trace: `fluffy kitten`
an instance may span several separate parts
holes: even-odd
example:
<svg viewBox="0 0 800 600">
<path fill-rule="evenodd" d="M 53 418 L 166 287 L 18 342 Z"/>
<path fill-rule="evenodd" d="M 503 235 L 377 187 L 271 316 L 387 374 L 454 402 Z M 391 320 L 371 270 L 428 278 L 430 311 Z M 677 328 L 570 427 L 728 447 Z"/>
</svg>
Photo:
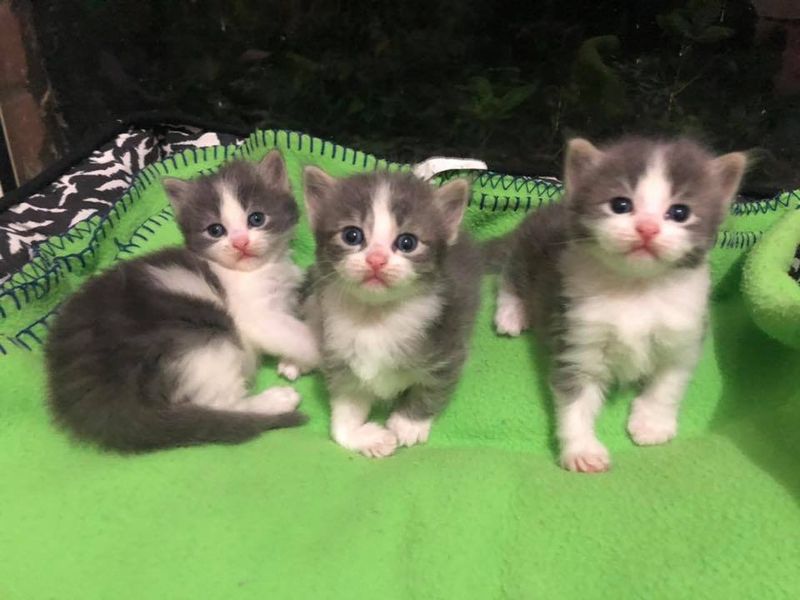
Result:
<svg viewBox="0 0 800 600">
<path fill-rule="evenodd" d="M 205 443 L 238 443 L 271 428 L 299 425 L 305 418 L 295 411 L 300 396 L 290 387 L 278 387 L 247 397 L 247 380 L 256 367 L 258 352 L 284 357 L 301 370 L 313 368 L 319 359 L 315 336 L 293 313 L 301 274 L 289 259 L 289 241 L 299 216 L 280 154 L 274 150 L 257 165 L 242 161 L 230 163 L 214 174 L 191 181 L 168 179 L 163 181 L 187 244 L 124 263 L 91 280 L 65 303 L 45 345 L 49 379 L 49 403 L 56 420 L 76 437 L 108 449 L 130 452 Z"/>
<path fill-rule="evenodd" d="M 306 205 L 317 244 L 317 256 L 307 308 L 321 335 L 324 372 L 331 396 L 333 439 L 341 445 L 371 457 L 389 456 L 399 446 L 409 446 L 427 441 L 433 420 L 447 403 L 467 355 L 469 339 L 479 301 L 480 252 L 459 228 L 469 196 L 469 183 L 460 179 L 437 189 L 409 174 L 380 172 L 336 180 L 317 168 L 308 167 L 304 173 Z M 367 421 L 372 405 L 378 401 L 393 402 L 393 410 L 385 427 Z"/>
<path fill-rule="evenodd" d="M 640 384 L 642 390 L 633 403 L 627 430 L 637 445 L 665 443 L 676 435 L 678 408 L 700 353 L 705 328 L 710 281 L 706 256 L 740 182 L 746 163 L 745 154 L 733 153 L 716 158 L 690 140 L 660 141 L 630 137 L 600 149 L 579 138 L 568 144 L 565 166 L 566 194 L 562 202 L 532 213 L 511 237 L 507 261 L 500 283 L 495 323 L 499 333 L 515 336 L 532 324 L 550 333 L 553 355 L 551 386 L 555 397 L 562 466 L 572 471 L 597 472 L 610 468 L 609 452 L 596 437 L 594 423 L 608 389 L 615 382 Z"/>
</svg>

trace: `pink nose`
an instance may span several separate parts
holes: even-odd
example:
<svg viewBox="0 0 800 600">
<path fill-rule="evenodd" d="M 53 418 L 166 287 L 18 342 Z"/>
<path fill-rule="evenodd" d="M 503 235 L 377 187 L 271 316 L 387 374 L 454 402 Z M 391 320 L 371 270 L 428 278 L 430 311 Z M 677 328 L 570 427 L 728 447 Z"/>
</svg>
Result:
<svg viewBox="0 0 800 600">
<path fill-rule="evenodd" d="M 231 242 L 234 248 L 238 250 L 242 251 L 246 250 L 249 244 L 249 238 L 246 234 L 241 236 L 233 236 Z"/>
<path fill-rule="evenodd" d="M 648 241 L 656 236 L 660 231 L 660 227 L 657 222 L 648 220 L 649 221 L 641 221 L 636 224 L 636 230 L 644 241 Z"/>
<path fill-rule="evenodd" d="M 379 271 L 388 261 L 388 256 L 385 252 L 381 251 L 374 250 L 369 252 L 366 256 L 366 261 L 369 266 L 375 271 Z"/>
</svg>

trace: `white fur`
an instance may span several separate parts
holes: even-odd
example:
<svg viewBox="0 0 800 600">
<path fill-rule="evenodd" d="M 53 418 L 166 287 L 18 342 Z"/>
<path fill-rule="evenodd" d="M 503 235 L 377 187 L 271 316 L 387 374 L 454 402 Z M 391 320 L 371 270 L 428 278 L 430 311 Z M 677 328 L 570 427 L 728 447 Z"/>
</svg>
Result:
<svg viewBox="0 0 800 600">
<path fill-rule="evenodd" d="M 296 409 L 300 402 L 300 396 L 298 392 L 290 387 L 272 387 L 258 394 L 245 399 L 237 405 L 240 410 L 270 415 L 276 415 L 291 412 Z"/>
<path fill-rule="evenodd" d="M 380 248 L 390 252 L 394 241 L 398 233 L 394 217 L 390 209 L 391 190 L 387 182 L 381 182 L 374 193 L 372 205 L 373 217 L 373 225 L 371 231 L 371 235 L 368 241 L 368 246 L 374 248 Z"/>
<path fill-rule="evenodd" d="M 436 293 L 414 298 L 388 306 L 376 306 L 354 302 L 334 287 L 327 288 L 319 300 L 324 306 L 321 316 L 324 329 L 326 350 L 345 361 L 357 379 L 356 390 L 337 394 L 331 400 L 332 410 L 331 433 L 334 440 L 341 445 L 371 457 L 383 457 L 392 454 L 398 445 L 409 445 L 426 441 L 432 420 L 412 422 L 395 414 L 388 421 L 389 430 L 367 420 L 372 404 L 377 400 L 391 401 L 421 378 L 409 363 L 407 357 L 415 356 L 417 346 L 423 341 L 427 325 L 441 312 L 441 301 Z"/>
<path fill-rule="evenodd" d="M 175 397 L 197 405 L 215 409 L 274 415 L 293 411 L 300 402 L 300 395 L 290 387 L 273 387 L 251 397 L 246 397 L 247 377 L 254 370 L 256 357 L 227 339 L 198 347 L 186 353 L 171 366 L 174 372 L 178 384 Z"/>
<path fill-rule="evenodd" d="M 367 421 L 372 404 L 379 400 L 390 402 L 424 377 L 415 363 L 431 322 L 441 314 L 442 302 L 436 290 L 420 294 L 415 283 L 417 275 L 409 258 L 393 246 L 397 236 L 401 234 L 391 209 L 391 188 L 383 181 L 373 192 L 372 221 L 365 233 L 365 248 L 350 252 L 335 268 L 341 280 L 318 291 L 308 304 L 310 318 L 324 334 L 323 344 L 327 353 L 344 362 L 353 374 L 353 383 L 337 390 L 331 400 L 332 410 L 331 432 L 333 439 L 342 446 L 372 457 L 392 455 L 398 445 L 410 445 L 427 441 L 432 419 L 414 421 L 398 413 L 393 414 L 387 422 L 388 429 Z M 384 252 L 388 259 L 380 274 L 387 285 L 367 286 L 362 284 L 373 271 L 365 261 L 370 252 Z"/>
<path fill-rule="evenodd" d="M 429 436 L 433 420 L 432 418 L 418 419 L 413 419 L 399 412 L 395 412 L 389 418 L 386 423 L 387 427 L 396 437 L 399 445 L 408 447 L 419 443 L 423 443 L 427 441 Z"/>
<path fill-rule="evenodd" d="M 678 269 L 656 278 L 626 278 L 588 258 L 584 253 L 570 247 L 562 257 L 561 270 L 565 274 L 564 292 L 570 303 L 566 318 L 566 339 L 569 349 L 559 357 L 584 377 L 584 384 L 575 397 L 556 397 L 559 415 L 559 436 L 562 442 L 562 464 L 573 470 L 601 470 L 608 466 L 607 455 L 595 437 L 594 422 L 602 401 L 604 387 L 615 380 L 629 383 L 641 380 L 649 382 L 634 403 L 628 428 L 635 442 L 643 444 L 664 442 L 675 435 L 679 403 L 698 356 L 703 334 L 710 280 L 707 264 L 694 269 Z"/>
<path fill-rule="evenodd" d="M 243 348 L 227 340 L 209 343 L 189 351 L 172 365 L 178 384 L 176 397 L 214 409 L 277 414 L 294 410 L 301 397 L 291 388 L 279 387 L 271 388 L 251 397 L 246 397 L 247 380 L 255 370 L 257 351 L 285 357 L 297 364 L 296 373 L 316 367 L 319 359 L 317 339 L 307 326 L 291 315 L 301 274 L 298 268 L 287 259 L 281 262 L 264 264 L 257 269 L 248 271 L 229 269 L 213 262 L 209 264 L 225 290 L 226 303 L 200 276 L 179 267 L 149 267 L 150 274 L 163 287 L 177 293 L 203 298 L 225 307 L 231 315 L 240 337 L 245 342 Z"/>
<path fill-rule="evenodd" d="M 221 200 L 220 211 L 221 222 L 229 233 L 236 231 L 247 230 L 247 215 L 233 191 L 223 181 L 216 186 Z"/>
<path fill-rule="evenodd" d="M 175 397 L 203 406 L 219 409 L 232 409 L 246 394 L 246 371 L 250 371 L 254 365 L 254 356 L 228 340 L 220 340 L 193 349 L 185 354 L 171 366 L 175 373 L 177 388 Z"/>
<path fill-rule="evenodd" d="M 380 458 L 393 454 L 398 444 L 396 436 L 388 430 L 374 423 L 366 422 L 371 406 L 371 400 L 367 397 L 356 395 L 343 395 L 332 398 L 331 403 L 331 433 L 334 440 L 345 448 L 359 452 L 369 457 Z"/>
<path fill-rule="evenodd" d="M 692 249 L 692 242 L 686 226 L 692 223 L 696 218 L 693 214 L 682 224 L 665 217 L 671 204 L 680 203 L 680 197 L 675 195 L 662 152 L 656 152 L 652 157 L 644 174 L 632 190 L 627 183 L 621 183 L 621 189 L 632 198 L 634 207 L 632 213 L 614 214 L 608 204 L 605 208 L 606 218 L 593 221 L 589 224 L 599 244 L 600 250 L 595 256 L 620 272 L 642 275 L 655 275 L 665 272 Z M 650 242 L 650 246 L 658 254 L 657 258 L 646 252 L 630 252 L 642 242 L 635 226 L 643 221 L 657 222 L 660 229 Z"/>
<path fill-rule="evenodd" d="M 148 265 L 147 270 L 152 279 L 164 289 L 177 294 L 193 297 L 208 301 L 220 307 L 224 305 L 221 297 L 208 283 L 205 278 L 198 274 L 176 265 L 163 267 Z"/>
<path fill-rule="evenodd" d="M 326 289 L 321 300 L 325 305 L 324 318 L 325 345 L 328 351 L 345 360 L 364 388 L 382 400 L 391 400 L 418 380 L 418 374 L 411 371 L 406 364 L 406 357 L 415 355 L 417 346 L 423 341 L 428 324 L 441 313 L 441 299 L 434 293 L 413 298 L 387 306 L 372 306 L 354 302 L 333 286 Z"/>
<path fill-rule="evenodd" d="M 639 178 L 633 194 L 633 198 L 636 216 L 644 216 L 656 219 L 660 221 L 671 203 L 672 193 L 672 184 L 666 172 L 666 166 L 664 160 L 663 152 L 657 150 L 652 156 L 644 175 Z"/>
<path fill-rule="evenodd" d="M 382 302 L 389 298 L 401 298 L 416 279 L 416 273 L 406 255 L 394 249 L 394 243 L 398 235 L 404 232 L 399 230 L 391 209 L 391 189 L 388 183 L 382 181 L 374 191 L 372 208 L 373 216 L 371 227 L 364 232 L 366 240 L 364 248 L 349 254 L 336 269 L 345 281 L 349 281 L 355 286 L 353 292 L 363 300 L 371 300 Z M 388 260 L 381 272 L 381 276 L 389 286 L 376 285 L 363 286 L 362 282 L 372 273 L 372 269 L 365 260 L 371 252 L 380 252 L 387 254 Z M 418 253 L 424 242 L 420 241 L 418 248 L 413 251 Z M 340 244 L 347 247 L 341 239 Z"/>
<path fill-rule="evenodd" d="M 611 464 L 608 451 L 597 438 L 594 432 L 594 423 L 603 403 L 603 390 L 597 382 L 588 381 L 576 397 L 568 400 L 557 397 L 558 421 L 558 435 L 561 445 L 561 456 L 560 461 L 563 467 L 571 471 L 588 472 L 599 472 L 607 470 Z"/>
<path fill-rule="evenodd" d="M 209 234 L 204 234 L 215 242 L 205 252 L 217 263 L 229 269 L 244 271 L 256 270 L 269 261 L 270 254 L 274 254 L 275 250 L 282 251 L 287 242 L 283 234 L 271 234 L 264 229 L 268 220 L 267 216 L 263 225 L 256 228 L 250 227 L 248 223 L 248 214 L 242 206 L 235 194 L 225 182 L 217 182 L 216 188 L 220 198 L 220 223 L 225 227 L 225 235 L 217 239 L 211 238 Z M 246 239 L 248 243 L 247 252 L 253 256 L 243 257 L 233 244 L 233 239 Z"/>
<path fill-rule="evenodd" d="M 282 262 L 267 263 L 253 270 L 245 271 L 229 269 L 213 263 L 211 268 L 219 278 L 227 294 L 227 305 L 242 338 L 261 352 L 287 359 L 302 371 L 313 369 L 320 362 L 317 338 L 305 323 L 292 315 L 296 300 L 297 289 L 302 275 L 299 270 L 288 258 Z"/>
<path fill-rule="evenodd" d="M 529 318 L 523 300 L 510 290 L 509 286 L 505 283 L 501 283 L 498 293 L 497 302 L 497 307 L 494 320 L 497 332 L 502 335 L 507 335 L 514 338 L 529 327 Z"/>
</svg>

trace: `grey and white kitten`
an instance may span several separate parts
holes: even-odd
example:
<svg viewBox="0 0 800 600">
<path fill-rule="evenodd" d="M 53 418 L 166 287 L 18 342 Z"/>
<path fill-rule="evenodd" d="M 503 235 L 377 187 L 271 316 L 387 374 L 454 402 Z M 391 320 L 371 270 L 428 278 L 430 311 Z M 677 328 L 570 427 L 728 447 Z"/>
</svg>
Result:
<svg viewBox="0 0 800 600">
<path fill-rule="evenodd" d="M 480 251 L 459 228 L 471 190 L 467 181 L 457 180 L 437 189 L 410 174 L 379 172 L 336 180 L 316 167 L 307 167 L 304 176 L 307 211 L 316 238 L 317 255 L 307 307 L 310 319 L 318 328 L 322 342 L 322 367 L 330 393 L 332 438 L 342 446 L 371 457 L 387 457 L 398 448 L 427 441 L 433 420 L 446 407 L 467 355 L 469 340 L 479 302 Z M 375 402 L 391 402 L 392 411 L 384 427 L 367 419 Z"/>
<path fill-rule="evenodd" d="M 641 445 L 660 444 L 676 436 L 679 405 L 700 353 L 706 325 L 710 280 L 707 254 L 745 171 L 746 157 L 741 152 L 715 157 L 689 139 L 664 141 L 642 138 L 626 138 L 599 149 L 581 138 L 568 142 L 564 175 L 566 192 L 563 201 L 530 214 L 510 239 L 507 261 L 500 282 L 495 322 L 498 333 L 515 336 L 532 324 L 548 336 L 553 354 L 551 384 L 555 400 L 561 465 L 570 471 L 599 472 L 610 468 L 609 453 L 595 434 L 595 420 L 610 386 L 616 382 L 637 384 L 641 391 L 633 403 L 627 429 L 634 442 Z"/>
<path fill-rule="evenodd" d="M 115 451 L 132 452 L 205 443 L 238 443 L 269 429 L 297 425 L 305 420 L 295 409 L 301 399 L 291 387 L 275 387 L 248 397 L 248 378 L 254 372 L 260 352 L 290 360 L 290 376 L 314 367 L 319 359 L 315 335 L 293 315 L 301 274 L 289 258 L 289 244 L 298 215 L 281 155 L 275 150 L 256 165 L 243 161 L 232 162 L 214 174 L 191 181 L 165 179 L 164 183 L 187 247 L 168 249 L 121 264 L 88 282 L 64 304 L 46 342 L 46 356 L 49 379 L 49 404 L 56 421 L 78 438 Z"/>
</svg>

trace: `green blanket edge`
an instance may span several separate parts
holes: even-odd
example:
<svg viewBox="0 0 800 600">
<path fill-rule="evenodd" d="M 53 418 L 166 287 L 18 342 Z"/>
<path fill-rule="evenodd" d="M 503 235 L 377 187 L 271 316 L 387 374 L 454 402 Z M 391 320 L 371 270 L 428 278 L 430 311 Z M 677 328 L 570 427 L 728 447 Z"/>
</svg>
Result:
<svg viewBox="0 0 800 600">
<path fill-rule="evenodd" d="M 337 175 L 359 170 L 358 153 L 341 147 L 309 155 L 310 137 L 288 132 L 256 132 L 244 147 L 185 152 L 137 179 L 121 215 L 81 224 L 45 248 L 40 261 L 2 290 L 4 361 L 14 368 L 2 376 L 6 393 L 0 415 L 0 469 L 7 483 L 0 492 L 0 548 L 14 548 L 0 564 L 0 596 L 5 599 L 141 597 L 202 598 L 324 597 L 442 598 L 621 597 L 675 598 L 790 597 L 799 587 L 797 537 L 800 533 L 797 393 L 785 385 L 799 356 L 768 341 L 748 324 L 738 286 L 746 253 L 778 217 L 798 204 L 794 193 L 733 210 L 713 253 L 715 292 L 714 355 L 729 379 L 722 384 L 726 403 L 717 407 L 702 435 L 683 435 L 668 447 L 615 452 L 616 469 L 606 477 L 581 479 L 555 468 L 551 455 L 531 453 L 524 444 L 496 446 L 454 426 L 457 421 L 492 419 L 500 407 L 470 414 L 455 404 L 440 424 L 450 437 L 375 464 L 340 450 L 325 438 L 324 409 L 312 405 L 312 428 L 274 434 L 242 447 L 179 451 L 126 460 L 76 448 L 44 424 L 38 343 L 46 334 L 46 322 L 57 301 L 93 272 L 125 257 L 154 249 L 162 243 L 151 232 L 171 226 L 170 211 L 136 202 L 164 174 L 187 176 L 238 155 L 256 160 L 273 146 Z M 510 229 L 524 214 L 513 200 L 554 201 L 527 192 L 531 180 L 491 174 L 488 185 L 477 178 L 467 224 L 487 238 Z M 528 358 L 522 339 L 512 347 L 487 337 L 489 306 L 483 307 L 480 333 L 491 348 L 473 361 L 468 389 L 523 368 L 508 359 Z M 502 435 L 541 435 L 525 421 L 519 428 L 503 414 L 497 419 Z M 612 405 L 600 430 L 609 437 L 625 411 Z M 310 238 L 301 230 L 294 250 L 308 263 Z M 321 395 L 317 382 L 308 377 L 299 384 L 305 394 Z M 94 249 L 80 255 L 88 238 Z M 500 387 L 497 394 L 521 393 Z M 708 365 L 701 380 L 714 375 Z"/>
</svg>

